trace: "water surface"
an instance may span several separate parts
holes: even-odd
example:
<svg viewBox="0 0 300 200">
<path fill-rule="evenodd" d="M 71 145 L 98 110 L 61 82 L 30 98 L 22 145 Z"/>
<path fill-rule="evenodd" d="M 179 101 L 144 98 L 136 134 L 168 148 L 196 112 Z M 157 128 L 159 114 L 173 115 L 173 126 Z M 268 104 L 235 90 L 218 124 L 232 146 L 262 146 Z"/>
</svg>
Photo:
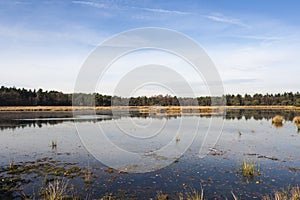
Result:
<svg viewBox="0 0 300 200">
<path fill-rule="evenodd" d="M 108 115 L 86 116 L 56 115 L 36 117 L 38 115 L 26 116 L 12 115 L 8 118 L 1 117 L 0 128 L 0 176 L 2 180 L 0 192 L 2 197 L 11 195 L 17 198 L 21 191 L 27 194 L 37 194 L 44 181 L 50 181 L 54 178 L 69 179 L 69 185 L 74 185 L 74 190 L 83 197 L 98 198 L 110 193 L 123 197 L 130 197 L 146 199 L 155 196 L 159 190 L 168 194 L 173 198 L 180 192 L 184 192 L 192 188 L 199 190 L 203 187 L 206 198 L 231 198 L 231 191 L 243 199 L 261 198 L 261 195 L 268 194 L 283 187 L 300 184 L 300 135 L 292 119 L 297 113 L 281 111 L 234 110 L 229 112 L 224 116 L 208 116 L 194 115 L 184 116 L 178 115 L 168 116 L 164 115 L 158 116 L 137 115 L 136 113 L 132 116 L 112 116 Z M 166 158 L 151 154 L 153 160 L 172 161 L 170 165 L 162 168 L 153 169 L 145 173 L 127 173 L 111 169 L 96 159 L 89 153 L 80 139 L 77 132 L 79 128 L 82 134 L 91 134 L 93 125 L 102 128 L 111 142 L 125 150 L 148 153 L 166 145 L 170 146 L 176 156 Z M 202 135 L 210 130 L 209 134 L 216 134 L 224 120 L 223 131 L 215 146 L 208 147 L 207 156 L 199 158 L 199 149 L 203 141 Z M 261 174 L 251 178 L 244 178 L 240 172 L 240 163 L 246 160 L 255 161 Z M 24 170 L 19 173 L 11 174 L 7 170 L 12 162 L 16 165 L 33 166 L 31 170 Z M 7 180 L 18 177 L 19 184 L 15 188 L 12 194 L 3 189 Z M 271 117 L 277 114 L 283 114 L 286 120 L 282 127 L 276 127 L 271 124 Z M 126 160 L 126 157 L 110 154 L 110 149 L 103 149 L 102 155 L 106 156 L 117 164 L 121 159 Z M 175 153 L 182 151 L 194 135 L 196 122 L 199 124 L 195 140 L 183 155 Z M 133 137 L 151 138 L 145 142 L 142 138 L 138 143 L 123 132 L 130 133 Z M 213 125 L 209 128 L 212 117 L 218 124 Z M 144 167 L 134 163 L 130 163 L 132 167 Z M 51 146 L 52 140 L 57 143 L 56 147 Z M 181 140 L 174 139 L 178 133 Z M 88 175 L 90 182 L 85 181 Z"/>
</svg>

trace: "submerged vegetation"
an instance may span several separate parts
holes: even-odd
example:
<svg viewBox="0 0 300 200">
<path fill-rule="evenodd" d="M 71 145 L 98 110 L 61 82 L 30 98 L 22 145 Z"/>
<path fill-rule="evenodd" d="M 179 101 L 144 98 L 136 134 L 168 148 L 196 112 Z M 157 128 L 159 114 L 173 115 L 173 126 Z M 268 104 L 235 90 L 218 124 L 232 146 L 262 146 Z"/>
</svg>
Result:
<svg viewBox="0 0 300 200">
<path fill-rule="evenodd" d="M 46 200 L 55 200 L 82 199 L 73 194 L 68 184 L 68 181 L 64 180 L 56 180 L 51 183 L 50 181 L 46 186 L 39 188 L 39 199 Z M 298 185 L 292 187 L 289 186 L 288 189 L 283 189 L 280 191 L 275 191 L 274 194 L 268 195 L 262 195 L 261 198 L 263 200 L 300 200 L 300 189 Z M 163 193 L 162 191 L 158 192 L 155 198 L 150 198 L 150 200 L 154 199 L 157 200 L 166 200 L 170 199 L 187 200 L 202 200 L 206 199 L 204 195 L 204 190 L 202 189 L 198 191 L 194 189 L 190 192 L 183 192 L 176 196 L 172 198 L 167 194 Z M 119 197 L 112 194 L 108 194 L 110 195 L 105 195 L 99 199 L 102 200 L 111 200 L 124 199 Z M 240 199 L 231 191 L 231 195 L 234 200 Z M 24 196 L 24 199 L 36 199 L 33 197 Z M 129 200 L 132 199 L 132 200 L 137 198 L 134 197 L 130 198 L 125 198 Z M 90 199 L 87 197 L 83 199 Z M 227 199 L 229 198 L 224 198 Z"/>
<path fill-rule="evenodd" d="M 19 191 L 25 185 L 33 181 L 32 177 L 39 178 L 37 177 L 43 178 L 40 176 L 45 176 L 43 182 L 48 183 L 58 179 L 63 178 L 72 179 L 81 175 L 84 173 L 80 167 L 74 166 L 78 163 L 70 163 L 53 160 L 52 158 L 42 158 L 35 161 L 20 162 L 16 163 L 12 161 L 7 167 L 1 168 L 0 175 L 0 179 L 1 181 L 0 186 L 0 191 L 8 193 L 9 192 L 11 193 Z M 54 183 L 52 189 L 58 186 Z"/>
<path fill-rule="evenodd" d="M 5 196 L 9 196 L 9 194 L 18 193 L 23 190 L 21 188 L 32 181 L 26 176 L 34 175 L 42 177 L 42 186 L 38 189 L 38 193 L 31 195 L 25 195 L 23 192 L 24 199 L 37 199 L 51 200 L 74 199 L 82 199 L 82 197 L 77 196 L 72 185 L 69 185 L 69 181 L 77 177 L 81 179 L 87 186 L 93 183 L 91 178 L 95 178 L 90 167 L 81 168 L 76 166 L 79 163 L 66 163 L 47 158 L 42 158 L 35 161 L 21 162 L 17 163 L 13 161 L 5 168 L 2 168 L 0 172 L 0 197 Z M 149 199 L 165 200 L 169 199 L 188 200 L 201 200 L 206 199 L 204 193 L 204 189 L 198 190 L 193 189 L 188 191 L 169 194 L 162 192 L 157 193 L 156 197 Z M 261 194 L 261 198 L 265 200 L 299 200 L 300 196 L 300 188 L 297 186 L 279 192 L 275 192 L 273 196 Z M 253 161 L 245 161 L 240 164 L 240 173 L 243 178 L 251 179 L 261 174 L 260 172 L 259 165 Z M 113 195 L 112 193 L 109 193 L 99 198 L 104 200 L 127 199 L 137 199 L 135 196 L 131 197 L 129 193 L 125 193 L 125 197 L 120 197 L 121 193 L 117 195 Z M 103 168 L 102 170 L 108 174 L 110 174 L 114 177 L 120 173 L 115 173 L 109 168 Z M 231 198 L 237 200 L 239 196 L 232 192 L 231 193 Z M 88 199 L 87 197 L 83 199 Z"/>
</svg>

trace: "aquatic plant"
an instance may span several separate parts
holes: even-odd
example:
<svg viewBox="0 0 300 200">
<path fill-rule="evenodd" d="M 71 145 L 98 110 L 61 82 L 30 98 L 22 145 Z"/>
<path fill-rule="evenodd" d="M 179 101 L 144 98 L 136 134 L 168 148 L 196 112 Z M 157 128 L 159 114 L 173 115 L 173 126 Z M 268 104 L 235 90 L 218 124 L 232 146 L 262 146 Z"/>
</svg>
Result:
<svg viewBox="0 0 300 200">
<path fill-rule="evenodd" d="M 118 199 L 111 194 L 107 195 L 105 195 L 99 200 L 115 200 Z"/>
<path fill-rule="evenodd" d="M 255 163 L 257 162 L 251 161 L 243 161 L 241 165 L 241 173 L 243 177 L 245 177 L 249 178 L 253 177 L 257 175 L 260 175 L 260 171 L 257 164 Z"/>
<path fill-rule="evenodd" d="M 288 190 L 283 189 L 280 191 L 275 191 L 273 195 L 267 195 L 262 197 L 263 200 L 299 200 L 300 198 L 300 189 L 298 185 L 291 188 L 286 189 Z"/>
<path fill-rule="evenodd" d="M 92 174 L 92 172 L 90 168 L 91 167 L 87 167 L 87 169 L 84 173 L 83 178 L 85 183 L 87 184 L 91 184 L 92 182 L 91 178 Z"/>
<path fill-rule="evenodd" d="M 176 136 L 176 142 L 177 144 L 180 140 L 180 138 L 178 134 Z"/>
<path fill-rule="evenodd" d="M 204 192 L 202 188 L 200 192 L 196 191 L 198 190 L 193 190 L 192 192 L 188 192 L 182 193 L 179 195 L 179 200 L 203 200 L 204 198 Z"/>
<path fill-rule="evenodd" d="M 300 116 L 295 116 L 297 117 L 294 117 L 293 121 L 295 124 L 297 128 L 298 133 L 300 133 Z"/>
<path fill-rule="evenodd" d="M 164 194 L 161 190 L 160 192 L 158 192 L 155 199 L 158 200 L 168 200 L 169 199 L 169 195 L 168 194 Z"/>
<path fill-rule="evenodd" d="M 56 140 L 52 140 L 51 143 L 51 145 L 52 149 L 56 149 L 57 147 L 57 141 Z"/>
<path fill-rule="evenodd" d="M 12 170 L 15 168 L 14 160 L 12 160 L 9 165 L 9 169 Z"/>
<path fill-rule="evenodd" d="M 47 187 L 45 188 L 41 188 L 42 194 L 42 198 L 40 199 L 49 200 L 61 200 L 66 198 L 67 196 L 67 190 L 68 182 L 64 180 L 55 180 L 53 183 L 49 182 Z"/>
<path fill-rule="evenodd" d="M 278 115 L 276 115 L 276 116 L 272 118 L 272 124 L 276 127 L 282 127 L 283 126 L 283 122 L 284 118 L 282 116 Z"/>
</svg>

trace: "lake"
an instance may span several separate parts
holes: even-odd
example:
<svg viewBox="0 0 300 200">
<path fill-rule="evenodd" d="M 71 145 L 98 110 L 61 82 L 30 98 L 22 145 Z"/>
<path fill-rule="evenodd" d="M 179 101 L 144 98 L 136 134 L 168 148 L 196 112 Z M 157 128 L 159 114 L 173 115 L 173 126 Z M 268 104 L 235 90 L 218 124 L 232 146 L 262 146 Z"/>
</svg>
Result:
<svg viewBox="0 0 300 200">
<path fill-rule="evenodd" d="M 216 199 L 232 198 L 231 192 L 243 199 L 260 198 L 265 195 L 289 186 L 300 184 L 300 136 L 299 129 L 293 122 L 293 117 L 300 114 L 292 111 L 232 109 L 227 111 L 225 115 L 203 115 L 199 114 L 171 115 L 162 114 L 158 115 L 131 113 L 127 114 L 83 115 L 73 116 L 70 112 L 20 113 L 16 112 L 0 113 L 0 199 L 20 198 L 26 195 L 37 196 L 41 187 L 55 179 L 60 179 L 68 183 L 71 192 L 82 198 L 98 199 L 107 194 L 112 194 L 122 199 L 145 199 L 154 198 L 159 191 L 168 194 L 171 199 L 176 199 L 180 193 L 192 190 L 204 191 L 205 198 Z M 256 175 L 249 177 L 242 176 L 241 165 L 244 161 L 255 163 Z M 283 125 L 273 125 L 271 120 L 277 113 L 285 117 Z"/>
</svg>

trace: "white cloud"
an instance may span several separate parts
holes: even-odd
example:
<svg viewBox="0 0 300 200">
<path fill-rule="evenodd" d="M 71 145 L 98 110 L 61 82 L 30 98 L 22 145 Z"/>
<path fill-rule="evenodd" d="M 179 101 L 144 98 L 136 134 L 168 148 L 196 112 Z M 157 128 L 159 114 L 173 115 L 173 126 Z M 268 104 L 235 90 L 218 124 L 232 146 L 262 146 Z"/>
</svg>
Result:
<svg viewBox="0 0 300 200">
<path fill-rule="evenodd" d="M 213 21 L 223 23 L 229 24 L 236 25 L 247 28 L 250 28 L 250 26 L 246 24 L 241 22 L 242 21 L 236 18 L 228 17 L 227 17 L 220 14 L 213 14 L 205 16 L 207 18 Z"/>
<path fill-rule="evenodd" d="M 172 10 L 160 8 L 141 7 L 130 6 L 132 7 L 123 6 L 117 5 L 119 6 L 114 5 L 113 7 L 108 4 L 95 2 L 91 1 L 85 1 L 75 0 L 71 3 L 85 5 L 97 8 L 105 9 L 112 8 L 116 8 L 125 10 L 134 9 L 151 12 L 156 13 L 165 14 L 182 15 L 188 15 L 193 13 L 187 12 L 185 12 L 176 10 Z"/>
<path fill-rule="evenodd" d="M 89 1 L 72 1 L 72 3 L 77 4 L 85 5 L 90 6 L 97 8 L 102 8 L 104 9 L 109 8 L 106 4 L 102 3 L 100 3 Z"/>
<path fill-rule="evenodd" d="M 267 93 L 282 92 L 291 90 L 295 91 L 300 90 L 294 87 L 298 79 L 297 74 L 297 67 L 300 64 L 298 52 L 299 52 L 299 47 L 295 47 L 288 43 L 282 42 L 275 43 L 270 46 L 253 45 L 249 46 L 241 45 L 237 47 L 230 47 L 226 48 L 223 46 L 214 47 L 215 50 L 210 52 L 209 54 L 218 69 L 221 76 L 224 81 L 225 87 L 227 93 Z"/>
<path fill-rule="evenodd" d="M 271 40 L 275 41 L 276 40 L 281 40 L 286 38 L 277 36 L 272 36 L 256 35 L 240 35 L 235 37 L 247 39 L 260 40 Z"/>
<path fill-rule="evenodd" d="M 193 14 L 189 12 L 185 12 L 176 10 L 170 10 L 158 8 L 150 8 L 136 7 L 132 7 L 134 8 L 142 10 L 156 13 L 169 14 L 184 15 L 186 15 Z"/>
</svg>

